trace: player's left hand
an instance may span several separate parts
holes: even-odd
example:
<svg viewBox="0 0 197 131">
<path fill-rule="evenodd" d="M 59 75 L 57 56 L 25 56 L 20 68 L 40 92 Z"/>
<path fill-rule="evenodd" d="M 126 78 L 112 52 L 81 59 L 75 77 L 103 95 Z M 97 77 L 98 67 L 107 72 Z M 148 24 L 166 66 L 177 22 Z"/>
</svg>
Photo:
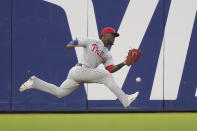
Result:
<svg viewBox="0 0 197 131">
<path fill-rule="evenodd" d="M 129 66 L 134 63 L 138 61 L 140 59 L 142 51 L 138 49 L 131 49 L 130 51 L 129 49 L 128 55 L 125 61 L 123 62 L 128 66 Z"/>
</svg>

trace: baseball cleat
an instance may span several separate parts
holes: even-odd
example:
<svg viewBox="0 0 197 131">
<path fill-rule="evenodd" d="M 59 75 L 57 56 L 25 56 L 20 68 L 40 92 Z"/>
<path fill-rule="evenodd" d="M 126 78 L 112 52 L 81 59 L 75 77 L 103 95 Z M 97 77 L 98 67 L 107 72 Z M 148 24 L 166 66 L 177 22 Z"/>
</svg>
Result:
<svg viewBox="0 0 197 131">
<path fill-rule="evenodd" d="M 32 76 L 32 78 L 31 76 L 29 80 L 28 80 L 20 86 L 19 91 L 22 92 L 28 89 L 32 88 L 34 81 L 33 81 L 35 77 L 36 76 Z"/>
<path fill-rule="evenodd" d="M 133 103 L 138 96 L 139 94 L 139 92 L 137 92 L 133 94 L 127 96 L 128 98 L 128 105 L 125 107 L 127 108 L 131 105 L 132 101 Z"/>
</svg>

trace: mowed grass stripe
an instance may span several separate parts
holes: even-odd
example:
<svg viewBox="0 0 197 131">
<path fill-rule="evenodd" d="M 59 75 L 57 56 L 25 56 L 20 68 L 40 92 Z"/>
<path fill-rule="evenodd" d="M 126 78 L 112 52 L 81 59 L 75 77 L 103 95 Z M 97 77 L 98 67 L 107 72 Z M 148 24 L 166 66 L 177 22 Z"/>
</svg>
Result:
<svg viewBox="0 0 197 131">
<path fill-rule="evenodd" d="M 168 130 L 177 131 L 186 131 L 184 130 L 193 131 L 197 131 L 197 113 L 116 113 L 118 114 L 112 113 L 87 113 L 89 114 L 83 113 L 85 114 L 0 114 L 0 131 L 58 131 L 62 130 L 71 131 L 112 131 L 120 131 L 124 130 L 139 131 L 164 131 Z"/>
</svg>

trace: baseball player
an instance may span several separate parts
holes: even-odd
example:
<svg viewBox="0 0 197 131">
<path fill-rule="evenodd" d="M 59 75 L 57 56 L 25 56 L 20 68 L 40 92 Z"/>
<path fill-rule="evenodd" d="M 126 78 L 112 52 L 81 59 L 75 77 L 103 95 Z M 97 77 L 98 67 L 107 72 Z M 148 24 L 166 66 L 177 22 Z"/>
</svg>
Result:
<svg viewBox="0 0 197 131">
<path fill-rule="evenodd" d="M 114 65 L 113 62 L 112 56 L 107 47 L 110 45 L 113 45 L 115 38 L 119 36 L 119 35 L 114 29 L 110 27 L 107 27 L 102 30 L 101 35 L 101 39 L 98 39 L 100 40 L 85 38 L 87 39 L 79 39 L 73 40 L 67 44 L 66 48 L 71 50 L 72 49 L 76 47 L 82 47 L 83 49 L 83 59 L 76 64 L 75 66 L 71 68 L 69 72 L 66 80 L 58 87 L 56 85 L 52 84 L 51 84 L 40 79 L 35 76 L 29 77 L 31 78 L 24 83 L 23 83 L 19 89 L 20 93 L 28 89 L 36 89 L 53 95 L 59 98 L 61 98 L 70 94 L 75 90 L 85 83 L 96 83 L 103 84 L 107 87 L 113 92 L 123 105 L 127 109 L 133 101 L 138 97 L 139 93 L 139 92 L 134 93 L 129 95 L 122 91 L 120 87 L 119 87 L 111 74 L 112 73 L 117 71 L 124 66 L 127 65 L 129 66 L 134 63 L 137 62 L 141 55 L 141 51 L 136 49 L 130 50 L 129 51 L 127 58 L 125 61 L 117 65 Z M 100 69 L 96 67 L 101 64 L 105 65 L 105 69 Z"/>
</svg>

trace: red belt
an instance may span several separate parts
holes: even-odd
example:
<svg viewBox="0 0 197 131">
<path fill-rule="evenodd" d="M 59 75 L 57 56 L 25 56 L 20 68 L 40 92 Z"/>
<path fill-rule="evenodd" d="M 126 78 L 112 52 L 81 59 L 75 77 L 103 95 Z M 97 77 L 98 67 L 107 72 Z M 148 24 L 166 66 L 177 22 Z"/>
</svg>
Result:
<svg viewBox="0 0 197 131">
<path fill-rule="evenodd" d="M 78 66 L 82 66 L 80 67 L 84 66 L 82 67 L 92 68 L 84 64 L 79 63 L 77 64 L 75 65 Z"/>
<path fill-rule="evenodd" d="M 83 64 L 80 63 L 76 64 L 76 66 L 83 66 L 81 65 Z"/>
</svg>

